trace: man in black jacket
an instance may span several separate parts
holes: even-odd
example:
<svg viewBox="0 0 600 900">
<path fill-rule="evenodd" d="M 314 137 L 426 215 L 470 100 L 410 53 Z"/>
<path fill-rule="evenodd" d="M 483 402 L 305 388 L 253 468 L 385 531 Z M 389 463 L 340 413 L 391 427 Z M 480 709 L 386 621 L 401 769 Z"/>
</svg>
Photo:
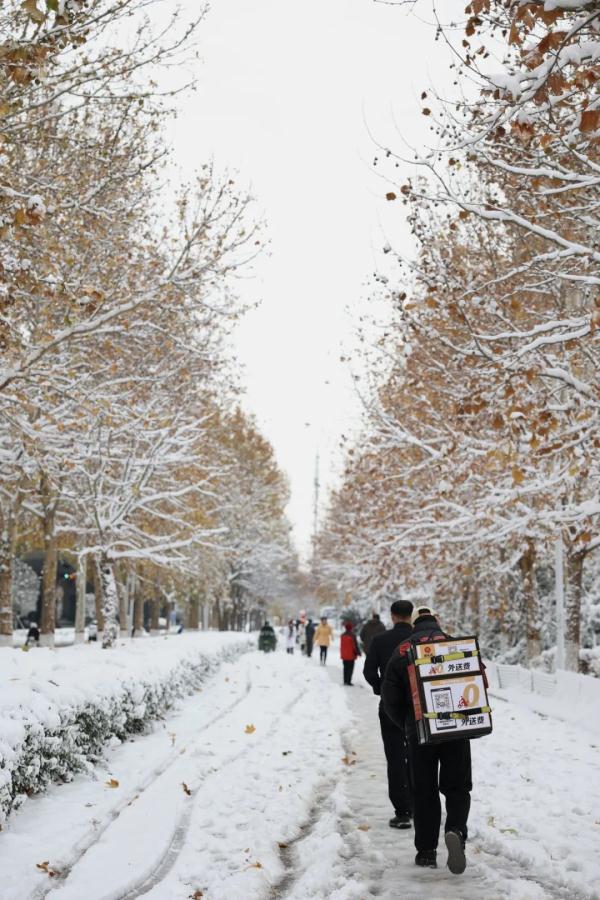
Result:
<svg viewBox="0 0 600 900">
<path fill-rule="evenodd" d="M 365 654 L 368 653 L 372 639 L 378 634 L 383 633 L 387 630 L 382 622 L 381 622 L 379 614 L 374 612 L 371 619 L 364 624 L 360 632 L 360 638 Z"/>
<path fill-rule="evenodd" d="M 389 797 L 394 809 L 395 814 L 389 821 L 390 827 L 399 828 L 411 828 L 410 820 L 412 805 L 406 741 L 404 727 L 396 724 L 389 718 L 380 702 L 379 716 L 382 738 L 387 761 L 388 787 Z M 388 662 L 398 646 L 406 641 L 412 632 L 411 617 L 413 606 L 409 601 L 398 600 L 392 603 L 390 610 L 393 628 L 376 635 L 371 640 L 363 671 L 364 676 L 376 695 L 381 695 L 381 686 Z"/>
<path fill-rule="evenodd" d="M 411 638 L 393 654 L 387 668 L 381 690 L 383 707 L 390 719 L 400 726 L 405 724 L 412 778 L 416 857 L 416 865 L 435 868 L 441 818 L 440 791 L 446 798 L 445 842 L 448 850 L 448 866 L 453 874 L 461 874 L 466 867 L 465 844 L 467 837 L 467 822 L 470 805 L 470 792 L 472 788 L 470 744 L 468 739 L 453 740 L 432 745 L 419 745 L 408 678 L 408 658 L 406 652 L 410 645 L 451 638 L 441 630 L 436 618 L 429 608 L 420 608 L 417 613 Z"/>
</svg>

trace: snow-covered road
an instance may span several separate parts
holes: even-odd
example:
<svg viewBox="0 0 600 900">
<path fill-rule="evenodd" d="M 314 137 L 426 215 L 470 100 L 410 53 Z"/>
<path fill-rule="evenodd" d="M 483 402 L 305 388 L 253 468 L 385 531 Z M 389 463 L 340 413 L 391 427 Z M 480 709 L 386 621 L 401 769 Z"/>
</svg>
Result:
<svg viewBox="0 0 600 900">
<path fill-rule="evenodd" d="M 412 833 L 390 830 L 384 759 L 377 721 L 377 703 L 357 671 L 354 689 L 342 688 L 338 661 L 324 669 L 315 661 L 279 654 L 250 653 L 227 666 L 151 733 L 109 750 L 105 766 L 30 801 L 10 819 L 0 839 L 1 900 L 112 900 L 201 898 L 205 900 L 349 900 L 417 898 L 432 900 L 539 900 L 543 898 L 600 898 L 600 781 L 597 777 L 600 739 L 563 723 L 495 699 L 495 733 L 473 744 L 474 782 L 469 867 L 461 879 L 448 874 L 442 852 L 438 871 L 415 869 Z"/>
</svg>

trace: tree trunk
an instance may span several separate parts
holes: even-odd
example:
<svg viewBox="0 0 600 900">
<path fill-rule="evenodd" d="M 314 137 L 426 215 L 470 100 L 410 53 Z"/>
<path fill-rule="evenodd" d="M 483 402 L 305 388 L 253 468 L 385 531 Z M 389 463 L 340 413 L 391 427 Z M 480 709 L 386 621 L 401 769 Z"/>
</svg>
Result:
<svg viewBox="0 0 600 900">
<path fill-rule="evenodd" d="M 581 643 L 581 608 L 583 567 L 585 554 L 581 552 L 570 554 L 567 559 L 567 583 L 565 621 L 565 669 L 576 672 L 581 670 L 579 655 Z"/>
<path fill-rule="evenodd" d="M 188 599 L 187 614 L 187 627 L 191 630 L 199 630 L 199 595 L 195 593 Z"/>
<path fill-rule="evenodd" d="M 103 596 L 100 572 L 100 561 L 98 556 L 94 556 L 92 563 L 95 604 L 96 619 L 98 632 L 103 632 L 104 628 L 105 620 L 103 608 Z"/>
<path fill-rule="evenodd" d="M 540 626 L 540 614 L 537 587 L 535 580 L 535 551 L 533 541 L 528 540 L 524 551 L 519 560 L 519 566 L 522 578 L 522 590 L 524 603 L 526 642 L 526 653 L 528 662 L 539 655 L 541 651 Z"/>
<path fill-rule="evenodd" d="M 55 533 L 55 510 L 47 507 L 44 518 L 44 556 L 42 586 L 42 600 L 40 638 L 40 646 L 54 647 L 55 641 L 56 613 L 56 587 L 58 557 L 57 552 L 57 541 Z"/>
<path fill-rule="evenodd" d="M 117 619 L 119 607 L 119 601 L 113 564 L 106 554 L 102 554 L 99 563 L 99 572 L 103 602 L 102 607 L 104 615 L 104 621 L 102 647 L 109 648 L 115 645 L 119 636 L 119 627 Z"/>
<path fill-rule="evenodd" d="M 13 571 L 13 557 L 16 532 L 13 522 L 9 520 L 4 533 L 0 535 L 0 646 L 13 646 L 13 604 L 12 593 Z"/>
<path fill-rule="evenodd" d="M 87 561 L 87 557 L 83 554 L 79 554 L 78 559 L 78 564 L 76 588 L 75 634 L 74 640 L 75 644 L 83 643 L 85 638 L 85 612 Z"/>
<path fill-rule="evenodd" d="M 133 633 L 134 637 L 142 637 L 144 630 L 144 600 L 141 588 L 138 582 L 134 597 L 134 610 Z"/>
<path fill-rule="evenodd" d="M 119 618 L 119 627 L 120 637 L 124 638 L 128 637 L 127 621 L 128 601 L 128 588 L 127 573 L 123 566 L 119 566 L 116 573 L 116 584 L 118 596 L 119 610 L 118 616 Z"/>
<path fill-rule="evenodd" d="M 151 601 L 151 635 L 158 635 L 160 632 L 159 617 L 160 619 L 160 599 L 156 596 L 154 596 Z"/>
<path fill-rule="evenodd" d="M 475 633 L 479 633 L 480 629 L 480 586 L 478 582 L 475 582 L 471 588 L 469 602 L 469 608 L 470 612 L 469 619 L 469 630 Z"/>
</svg>

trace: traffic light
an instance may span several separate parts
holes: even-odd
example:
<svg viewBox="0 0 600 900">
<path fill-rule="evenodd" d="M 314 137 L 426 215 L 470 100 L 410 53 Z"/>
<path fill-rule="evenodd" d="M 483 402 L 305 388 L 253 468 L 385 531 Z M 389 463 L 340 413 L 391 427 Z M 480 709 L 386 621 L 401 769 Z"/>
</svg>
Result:
<svg viewBox="0 0 600 900">
<path fill-rule="evenodd" d="M 63 574 L 63 579 L 66 581 L 74 581 L 76 578 L 76 574 L 75 572 L 71 573 L 65 572 Z"/>
</svg>

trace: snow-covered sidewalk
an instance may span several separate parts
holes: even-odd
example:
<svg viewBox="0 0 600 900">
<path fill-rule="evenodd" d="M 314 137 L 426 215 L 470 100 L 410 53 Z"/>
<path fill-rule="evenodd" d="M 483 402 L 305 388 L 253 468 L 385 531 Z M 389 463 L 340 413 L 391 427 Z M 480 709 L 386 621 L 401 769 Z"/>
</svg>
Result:
<svg viewBox="0 0 600 900">
<path fill-rule="evenodd" d="M 467 869 L 463 877 L 452 876 L 445 867 L 446 855 L 442 840 L 437 870 L 419 870 L 414 864 L 414 832 L 389 829 L 388 820 L 393 813 L 387 797 L 385 763 L 377 715 L 378 701 L 357 672 L 353 689 L 348 692 L 356 722 L 349 739 L 351 753 L 346 786 L 347 806 L 338 817 L 337 826 L 344 839 L 341 855 L 334 867 L 345 872 L 343 888 L 338 877 L 330 879 L 329 888 L 322 893 L 312 887 L 308 863 L 305 879 L 296 884 L 293 899 L 316 897 L 349 900 L 413 898 L 433 900 L 503 900 L 538 900 L 549 898 L 597 900 L 600 896 L 600 780 L 598 774 L 600 737 L 493 697 L 495 731 L 490 737 L 472 742 L 474 787 Z M 305 848 L 298 848 L 299 853 L 316 849 L 308 839 Z"/>
<path fill-rule="evenodd" d="M 553 898 L 600 899 L 600 784 L 597 777 L 600 737 L 494 697 L 495 732 L 491 737 L 473 742 L 474 789 L 467 871 L 461 878 L 449 874 L 442 849 L 437 872 L 414 867 L 413 831 L 390 830 L 384 757 L 379 732 L 376 701 L 357 670 L 353 689 L 343 688 L 339 660 L 324 668 L 315 660 L 252 652 L 227 665 L 150 733 L 110 750 L 106 764 L 25 804 L 10 820 L 0 838 L 1 900 L 118 900 L 147 897 L 153 900 L 352 900 L 414 898 L 433 900 L 538 900 Z"/>
</svg>

